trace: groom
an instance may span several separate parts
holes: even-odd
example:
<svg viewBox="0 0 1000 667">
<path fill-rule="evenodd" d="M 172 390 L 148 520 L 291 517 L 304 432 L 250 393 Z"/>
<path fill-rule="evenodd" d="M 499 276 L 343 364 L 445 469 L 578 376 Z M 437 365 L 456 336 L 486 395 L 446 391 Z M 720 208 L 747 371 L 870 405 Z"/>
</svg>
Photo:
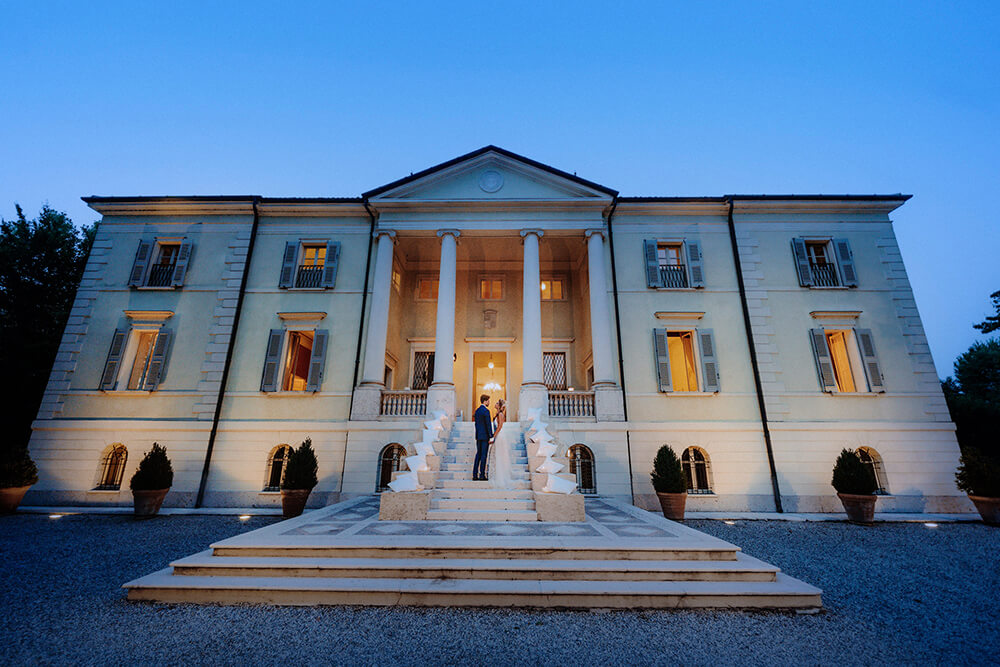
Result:
<svg viewBox="0 0 1000 667">
<path fill-rule="evenodd" d="M 489 443 L 493 435 L 491 415 L 488 405 L 490 399 L 489 395 L 484 394 L 479 397 L 481 404 L 474 414 L 476 443 L 477 448 L 473 468 L 473 481 L 487 481 L 487 466 Z"/>
</svg>

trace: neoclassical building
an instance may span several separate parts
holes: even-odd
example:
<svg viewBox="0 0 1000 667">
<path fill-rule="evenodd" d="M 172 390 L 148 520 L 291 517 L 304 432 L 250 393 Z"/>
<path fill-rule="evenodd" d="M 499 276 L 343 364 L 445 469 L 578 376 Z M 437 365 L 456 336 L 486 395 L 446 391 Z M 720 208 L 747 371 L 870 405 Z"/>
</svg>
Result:
<svg viewBox="0 0 1000 667">
<path fill-rule="evenodd" d="M 571 461 L 582 491 L 655 505 L 648 474 L 656 448 L 667 442 L 683 457 L 693 510 L 840 511 L 830 480 L 834 460 L 843 447 L 858 448 L 879 476 L 881 511 L 959 511 L 968 507 L 952 481 L 959 451 L 889 215 L 909 196 L 811 196 L 632 197 L 491 145 L 355 197 L 283 198 L 253 196 L 87 197 L 85 201 L 103 216 L 34 428 L 30 449 L 41 474 L 27 504 L 129 504 L 128 479 L 154 440 L 167 447 L 177 473 L 167 505 L 276 506 L 286 450 L 309 436 L 317 451 L 321 474 L 313 505 L 381 490 L 433 410 L 468 419 L 482 392 L 507 399 L 511 416 L 540 407 Z"/>
</svg>

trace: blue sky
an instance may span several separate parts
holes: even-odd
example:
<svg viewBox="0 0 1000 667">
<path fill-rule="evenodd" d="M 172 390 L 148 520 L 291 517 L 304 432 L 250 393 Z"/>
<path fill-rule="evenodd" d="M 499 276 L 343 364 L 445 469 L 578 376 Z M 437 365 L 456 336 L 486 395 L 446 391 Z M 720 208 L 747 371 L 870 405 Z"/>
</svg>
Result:
<svg viewBox="0 0 1000 667">
<path fill-rule="evenodd" d="M 1000 3 L 837 2 L 699 3 L 305 3 L 197 2 L 192 3 L 0 2 L 0 216 L 13 218 L 15 201 L 32 214 L 46 201 L 83 224 L 98 217 L 78 200 L 81 195 L 244 194 L 303 196 L 354 195 L 491 142 L 633 195 L 718 195 L 728 193 L 912 193 L 914 197 L 893 219 L 940 375 L 948 375 L 954 358 L 980 337 L 970 326 L 990 312 L 988 294 L 1000 288 L 998 192 L 1000 188 Z"/>
</svg>

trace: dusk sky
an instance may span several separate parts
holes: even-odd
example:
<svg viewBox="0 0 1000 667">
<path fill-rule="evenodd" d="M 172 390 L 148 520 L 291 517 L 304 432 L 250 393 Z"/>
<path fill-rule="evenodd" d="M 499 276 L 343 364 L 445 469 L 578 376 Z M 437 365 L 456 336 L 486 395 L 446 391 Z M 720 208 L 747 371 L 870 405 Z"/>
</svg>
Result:
<svg viewBox="0 0 1000 667">
<path fill-rule="evenodd" d="M 13 219 L 15 201 L 32 217 L 45 202 L 83 224 L 99 218 L 78 199 L 83 195 L 254 194 L 273 196 L 351 196 L 482 146 L 497 145 L 632 195 L 720 195 L 730 193 L 908 193 L 915 196 L 892 216 L 939 373 L 949 375 L 954 358 L 981 336 L 971 326 L 991 312 L 989 293 L 1000 289 L 1000 202 L 1000 3 L 887 2 L 787 3 L 392 3 L 194 3 L 0 2 L 0 217 Z"/>
</svg>

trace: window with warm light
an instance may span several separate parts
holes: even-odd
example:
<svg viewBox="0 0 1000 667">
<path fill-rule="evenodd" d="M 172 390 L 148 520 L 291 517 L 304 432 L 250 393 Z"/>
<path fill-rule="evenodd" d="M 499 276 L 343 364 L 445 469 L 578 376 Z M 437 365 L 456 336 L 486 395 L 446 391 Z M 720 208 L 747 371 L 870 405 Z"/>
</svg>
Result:
<svg viewBox="0 0 1000 667">
<path fill-rule="evenodd" d="M 438 296 L 439 280 L 431 278 L 421 278 L 418 280 L 417 293 L 417 300 L 436 300 Z"/>
<path fill-rule="evenodd" d="M 504 297 L 503 290 L 503 278 L 481 278 L 479 282 L 479 300 L 502 300 Z"/>
<path fill-rule="evenodd" d="M 670 363 L 673 391 L 698 391 L 697 369 L 695 364 L 694 339 L 692 332 L 667 332 L 667 344 Z"/>
<path fill-rule="evenodd" d="M 545 301 L 565 300 L 565 283 L 563 279 L 559 278 L 550 278 L 541 280 L 541 299 Z"/>
<path fill-rule="evenodd" d="M 128 381 L 127 388 L 131 390 L 139 390 L 146 386 L 146 381 L 149 370 L 158 333 L 157 331 L 135 331 L 134 335 L 135 339 L 135 355 Z"/>
<path fill-rule="evenodd" d="M 283 391 L 305 391 L 306 389 L 313 346 L 313 332 L 301 331 L 293 331 L 288 334 L 282 386 Z"/>
</svg>

